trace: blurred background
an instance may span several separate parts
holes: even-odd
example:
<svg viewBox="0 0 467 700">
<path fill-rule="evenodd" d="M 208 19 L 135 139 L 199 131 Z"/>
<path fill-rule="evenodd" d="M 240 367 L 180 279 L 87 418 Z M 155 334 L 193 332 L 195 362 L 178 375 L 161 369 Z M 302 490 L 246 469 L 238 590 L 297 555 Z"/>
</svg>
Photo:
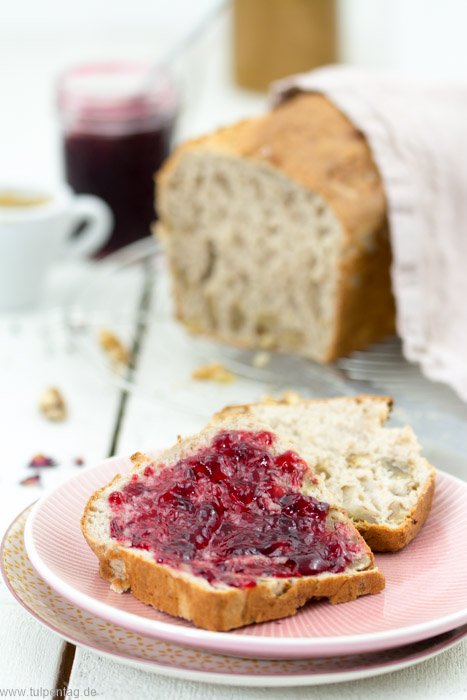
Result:
<svg viewBox="0 0 467 700">
<path fill-rule="evenodd" d="M 222 124 L 262 111 L 266 104 L 265 94 L 249 90 L 235 82 L 235 65 L 237 60 L 237 76 L 244 84 L 255 80 L 254 73 L 267 73 L 267 67 L 256 65 L 255 47 L 251 45 L 252 34 L 272 71 L 292 65 L 300 46 L 285 35 L 283 16 L 288 16 L 287 29 L 303 27 L 303 17 L 323 23 L 320 36 L 329 47 L 335 39 L 335 55 L 338 60 L 359 65 L 381 67 L 417 76 L 462 81 L 467 79 L 467 53 L 464 48 L 467 5 L 463 0 L 330 0 L 237 0 L 239 36 L 235 39 L 233 16 L 235 3 L 222 0 L 97 0 L 70 1 L 49 0 L 33 3 L 27 0 L 3 4 L 0 28 L 0 93 L 3 99 L 0 114 L 0 180 L 32 176 L 54 181 L 63 175 L 59 118 L 57 112 L 57 80 L 64 71 L 78 64 L 114 60 L 158 62 L 168 60 L 183 85 L 182 109 L 176 133 L 177 140 L 196 135 Z M 302 62 L 313 61 L 313 46 L 301 56 Z M 266 12 L 275 17 L 265 20 Z"/>
<path fill-rule="evenodd" d="M 132 249 L 116 259 L 92 260 L 56 254 L 51 241 L 43 245 L 34 231 L 24 244 L 5 227 L 0 282 L 8 270 L 16 283 L 21 271 L 25 287 L 36 270 L 41 252 L 46 283 L 38 310 L 57 312 L 46 319 L 16 315 L 1 317 L 0 365 L 10 368 L 2 376 L 4 396 L 17 396 L 18 416 L 24 401 L 12 375 L 21 376 L 25 395 L 50 373 L 50 383 L 75 381 L 66 361 L 61 365 L 50 350 L 58 346 L 68 352 L 76 343 L 80 355 L 113 377 L 120 388 L 131 389 L 137 384 L 136 374 L 127 383 L 113 373 L 96 342 L 96 329 L 109 324 L 131 346 L 136 317 L 140 326 L 146 318 L 139 307 L 147 302 L 137 286 L 146 273 L 144 255 L 160 255 L 149 235 L 154 216 L 152 175 L 173 144 L 267 110 L 268 104 L 267 85 L 272 79 L 332 62 L 382 69 L 421 79 L 462 83 L 467 81 L 467 52 L 464 47 L 467 5 L 463 0 L 215 0 L 86 0 L 63 2 L 59 0 L 4 2 L 0 27 L 0 190 L 15 182 L 54 183 L 66 180 L 76 192 L 96 194 L 112 206 L 117 224 L 121 218 L 114 208 L 120 204 L 125 209 L 121 239 L 115 234 L 107 253 L 145 236 L 133 270 Z M 174 323 L 172 341 L 160 344 L 152 310 L 145 310 L 153 345 L 146 339 L 147 364 L 154 376 L 149 392 L 151 400 L 164 383 L 164 401 L 178 390 L 177 407 L 195 415 L 198 402 L 196 390 L 190 395 L 178 379 L 196 359 L 194 348 Z M 77 86 L 70 78 L 94 78 L 93 69 L 112 64 L 143 67 L 142 73 L 115 107 L 107 82 Z M 323 386 L 323 371 L 318 368 L 312 378 L 316 395 L 343 393 L 341 369 L 331 368 L 324 377 L 330 386 Z M 39 344 L 45 365 L 41 371 L 32 364 L 35 343 Z M 411 400 L 423 400 L 427 390 L 417 369 L 410 367 L 421 386 L 420 394 L 412 393 Z M 458 413 L 459 402 L 447 388 L 446 405 Z M 224 402 L 246 401 L 245 386 L 238 381 L 238 396 Z M 31 321 L 31 338 L 24 344 L 19 331 Z M 159 85 L 158 65 L 172 77 Z M 154 371 L 160 365 L 173 367 L 161 378 Z M 200 357 L 207 357 L 215 351 L 200 344 Z M 7 255 L 14 246 L 17 263 L 8 263 Z M 216 387 L 211 397 L 214 408 L 219 403 Z M 0 311 L 10 311 L 0 294 Z M 164 286 L 158 298 L 164 300 L 170 296 Z M 174 359 L 174 347 L 180 349 L 179 365 Z M 147 389 L 147 379 L 142 371 L 140 385 Z M 81 66 L 91 66 L 91 72 L 79 73 Z M 111 189 L 109 197 L 100 188 L 103 184 Z M 64 327 L 73 338 L 59 336 Z M 41 295 L 30 290 L 34 303 Z M 157 365 L 155 345 L 162 354 Z M 127 236 L 133 219 L 135 233 Z M 174 417 L 174 430 L 180 430 Z M 31 272 L 24 265 L 28 258 Z"/>
<path fill-rule="evenodd" d="M 331 62 L 372 67 L 422 79 L 462 83 L 467 81 L 465 35 L 467 4 L 464 0 L 133 0 L 17 0 L 3 4 L 0 25 L 0 193 L 14 183 L 33 182 L 49 196 L 35 208 L 19 207 L 14 232 L 10 225 L 10 204 L 0 205 L 0 414 L 6 442 L 3 447 L 5 470 L 0 476 L 0 491 L 5 494 L 4 523 L 33 498 L 23 485 L 47 486 L 106 455 L 156 447 L 156 439 L 168 443 L 179 434 L 198 430 L 220 406 L 256 401 L 265 395 L 296 387 L 306 396 L 331 396 L 365 392 L 391 393 L 397 398 L 394 419 L 398 424 L 409 422 L 422 438 L 437 444 L 427 453 L 437 465 L 437 448 L 467 453 L 466 407 L 449 387 L 428 382 L 417 366 L 405 362 L 398 340 L 327 368 L 294 357 L 273 357 L 267 368 L 253 365 L 254 355 L 189 336 L 173 318 L 163 256 L 149 235 L 154 218 L 152 175 L 173 144 L 267 110 L 269 80 Z M 95 247 L 83 256 L 68 255 L 80 236 L 70 237 L 70 213 L 77 202 L 47 184 L 68 181 L 77 192 L 97 194 L 111 205 L 124 207 L 123 237 L 112 236 L 110 252 L 125 247 L 104 259 L 90 259 Z M 196 382 L 193 371 L 214 360 L 225 362 L 237 376 L 232 383 Z M 92 83 L 101 65 L 118 64 L 124 78 L 128 67 L 142 65 L 142 73 L 120 85 L 116 102 L 106 76 Z M 49 390 L 58 387 L 68 407 L 62 419 L 49 418 L 38 405 L 45 395 L 59 415 L 61 407 Z M 31 471 L 32 455 L 50 455 L 59 468 Z M 63 215 L 56 217 L 56 243 L 46 221 L 63 202 Z M 28 291 L 30 306 L 12 298 L 12 286 Z M 159 80 L 158 65 L 174 78 Z M 110 200 L 99 186 L 111 187 Z M 449 459 L 443 451 L 443 464 L 449 471 Z M 458 463 L 456 456 L 451 459 L 454 474 Z"/>
</svg>

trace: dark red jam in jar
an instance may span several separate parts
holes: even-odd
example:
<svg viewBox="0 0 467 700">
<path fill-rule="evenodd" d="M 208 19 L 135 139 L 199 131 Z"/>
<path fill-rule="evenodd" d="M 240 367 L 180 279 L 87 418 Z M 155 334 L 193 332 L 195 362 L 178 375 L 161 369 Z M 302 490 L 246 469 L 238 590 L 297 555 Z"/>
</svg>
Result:
<svg viewBox="0 0 467 700">
<path fill-rule="evenodd" d="M 111 492 L 108 501 L 113 517 L 110 523 L 110 536 L 124 545 L 148 551 L 157 562 L 201 576 L 210 582 L 244 588 L 254 586 L 258 577 L 275 577 L 284 578 L 314 575 L 324 572 L 340 572 L 363 551 L 361 545 L 353 539 L 346 524 L 341 522 L 330 528 L 327 520 L 329 505 L 301 493 L 300 488 L 308 465 L 292 450 L 274 457 L 271 451 L 275 436 L 268 432 L 231 431 L 219 433 L 207 447 L 169 467 L 157 468 L 153 465 L 147 466 L 141 475 L 134 474 L 122 490 Z"/>
<path fill-rule="evenodd" d="M 64 76 L 59 87 L 59 106 L 64 130 L 64 159 L 66 179 L 75 192 L 97 195 L 107 202 L 114 214 L 114 227 L 112 236 L 98 256 L 105 255 L 150 234 L 150 227 L 155 218 L 154 205 L 154 175 L 170 152 L 173 129 L 178 106 L 178 95 L 172 79 L 166 72 L 147 65 L 135 64 L 105 64 L 76 67 Z"/>
</svg>

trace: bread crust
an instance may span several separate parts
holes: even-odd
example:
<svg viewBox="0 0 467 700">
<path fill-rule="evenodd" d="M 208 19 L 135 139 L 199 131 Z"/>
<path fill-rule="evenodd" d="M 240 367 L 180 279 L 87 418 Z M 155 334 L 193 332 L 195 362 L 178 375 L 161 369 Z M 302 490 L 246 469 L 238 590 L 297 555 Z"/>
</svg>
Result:
<svg viewBox="0 0 467 700">
<path fill-rule="evenodd" d="M 244 589 L 230 587 L 226 590 L 200 585 L 195 579 L 165 565 L 161 565 L 137 552 L 117 545 L 111 549 L 107 549 L 92 538 L 87 530 L 87 516 L 94 502 L 101 494 L 101 489 L 88 502 L 82 520 L 82 529 L 87 542 L 98 558 L 100 575 L 111 584 L 113 589 L 120 593 L 130 588 L 136 598 L 166 613 L 192 621 L 195 625 L 210 630 L 225 631 L 257 622 L 263 622 L 292 615 L 312 598 L 329 598 L 332 604 L 351 601 L 362 595 L 379 593 L 386 586 L 383 574 L 376 568 L 348 573 L 282 579 L 284 589 L 277 596 L 268 580 L 260 581 L 255 587 Z M 114 574 L 115 562 L 123 563 L 125 574 L 123 578 Z"/>
<path fill-rule="evenodd" d="M 156 178 L 157 206 L 166 234 L 170 236 L 170 220 L 166 199 L 169 179 L 186 151 L 192 149 L 207 150 L 256 161 L 287 176 L 300 185 L 319 194 L 336 215 L 343 229 L 343 239 L 338 266 L 338 279 L 332 341 L 320 361 L 329 362 L 390 334 L 395 331 L 395 308 L 390 279 L 391 251 L 388 232 L 386 199 L 380 176 L 365 138 L 341 112 L 324 95 L 308 93 L 296 95 L 265 116 L 241 122 L 180 146 L 160 170 Z M 222 337 L 214 333 L 199 330 L 221 341 Z M 179 303 L 176 316 L 184 322 Z M 236 344 L 230 335 L 227 342 Z"/>
<path fill-rule="evenodd" d="M 361 595 L 377 593 L 384 589 L 384 577 L 378 569 L 350 574 L 338 574 L 323 579 L 312 577 L 284 580 L 289 584 L 281 595 L 275 595 L 270 584 L 261 582 L 253 588 L 220 590 L 204 587 L 168 567 L 142 557 L 133 551 L 121 548 L 120 554 L 125 566 L 128 586 L 136 598 L 164 612 L 193 622 L 196 626 L 211 630 L 225 631 L 258 622 L 263 622 L 292 615 L 312 598 L 328 597 L 333 604 L 354 600 Z M 104 556 L 100 561 L 100 571 L 102 576 L 113 584 L 115 580 L 109 570 Z"/>
<path fill-rule="evenodd" d="M 100 575 L 109 582 L 115 591 L 120 592 L 131 589 L 136 598 L 166 613 L 192 621 L 196 625 L 206 629 L 224 631 L 257 622 L 262 622 L 295 614 L 297 610 L 311 599 L 327 597 L 333 604 L 353 600 L 361 595 L 378 593 L 385 588 L 384 575 L 375 567 L 373 555 L 367 545 L 364 553 L 369 559 L 368 567 L 363 571 L 351 570 L 338 574 L 322 574 L 300 578 L 280 579 L 260 579 L 255 587 L 245 589 L 228 586 L 214 587 L 203 579 L 158 563 L 146 553 L 122 546 L 115 542 L 110 545 L 95 539 L 89 528 L 93 512 L 104 491 L 115 484 L 117 489 L 121 476 L 117 474 L 111 482 L 93 494 L 87 502 L 81 521 L 81 529 L 88 544 L 98 558 Z M 137 453 L 131 457 L 134 466 L 130 473 L 152 461 L 142 453 Z M 157 458 L 163 460 L 167 452 Z M 334 511 L 343 511 L 333 506 Z M 344 513 L 346 522 L 351 523 Z"/>
<path fill-rule="evenodd" d="M 228 154 L 257 161 L 285 174 L 305 188 L 318 192 L 342 222 L 348 243 L 360 247 L 368 243 L 365 238 L 369 233 L 380 230 L 386 223 L 386 202 L 382 181 L 364 136 L 337 107 L 321 94 L 302 94 L 294 97 L 263 116 L 243 121 L 210 134 L 184 143 L 175 150 L 156 175 L 158 207 L 166 218 L 165 189 L 171 174 L 176 170 L 182 156 L 187 150 L 200 149 Z"/>
<path fill-rule="evenodd" d="M 370 524 L 365 521 L 357 520 L 352 520 L 353 524 L 365 540 L 372 551 L 377 552 L 394 552 L 403 548 L 414 539 L 427 519 L 431 506 L 434 493 L 436 472 L 432 466 L 427 463 L 432 472 L 417 502 L 410 513 L 406 517 L 399 527 L 392 527 L 382 524 Z M 226 407 L 214 415 L 214 420 L 222 420 L 228 415 L 248 414 L 252 407 L 264 403 L 283 405 L 291 404 L 287 399 L 279 399 L 270 398 L 258 404 L 249 404 Z M 386 403 L 388 413 L 382 418 L 381 425 L 388 418 L 393 406 L 393 399 L 389 396 L 362 395 L 354 397 L 335 397 L 341 400 L 346 400 L 350 402 L 362 403 L 369 400 Z M 330 399 L 313 399 L 300 401 L 301 404 L 329 403 L 336 400 L 334 397 Z"/>
<path fill-rule="evenodd" d="M 361 395 L 318 399 L 305 399 L 300 400 L 300 404 L 309 405 L 307 404 L 328 403 L 337 400 L 343 400 L 352 403 L 363 403 L 367 401 L 372 401 L 385 403 L 387 408 L 387 414 L 382 420 L 382 425 L 387 419 L 393 407 L 394 401 L 391 396 L 376 395 L 360 394 Z M 279 398 L 269 397 L 261 402 L 255 403 L 234 405 L 225 407 L 220 411 L 214 414 L 213 421 L 222 420 L 228 416 L 243 413 L 248 414 L 253 406 L 265 404 L 286 405 L 293 405 L 291 401 L 286 397 Z"/>
</svg>

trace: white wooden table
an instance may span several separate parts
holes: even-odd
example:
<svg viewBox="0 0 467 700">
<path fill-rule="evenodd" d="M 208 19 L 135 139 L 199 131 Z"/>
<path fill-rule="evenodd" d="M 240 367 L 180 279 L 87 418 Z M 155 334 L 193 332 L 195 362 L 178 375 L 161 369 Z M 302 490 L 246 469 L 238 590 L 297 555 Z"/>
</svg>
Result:
<svg viewBox="0 0 467 700">
<path fill-rule="evenodd" d="M 201 428 L 204 422 L 201 417 L 148 399 L 137 393 L 127 394 L 73 349 L 57 312 L 0 318 L 0 426 L 2 461 L 0 469 L 0 528 L 2 532 L 18 513 L 43 493 L 43 488 L 19 486 L 19 482 L 28 472 L 26 465 L 36 452 L 53 456 L 60 464 L 43 475 L 44 488 L 52 486 L 76 471 L 75 458 L 82 457 L 88 466 L 114 453 L 126 454 L 170 443 L 180 433 L 188 434 Z M 408 669 L 371 679 L 314 688 L 262 689 L 235 688 L 179 681 L 131 669 L 70 645 L 29 616 L 10 596 L 4 583 L 0 581 L 0 696 L 31 695 L 31 691 L 42 698 L 68 689 L 68 697 L 85 697 L 90 688 L 99 696 L 111 700 L 152 697 L 156 698 L 240 700 L 268 698 L 335 698 L 340 700 L 398 698 L 467 698 L 467 641 L 434 659 Z M 258 111 L 264 106 L 264 98 L 231 90 L 224 75 L 228 68 L 222 61 L 196 62 L 196 56 L 193 61 L 199 105 L 190 109 L 181 124 L 181 135 L 195 133 Z M 89 267 L 83 266 L 72 269 L 64 268 L 50 281 L 49 298 L 44 307 L 59 306 L 88 279 Z M 49 385 L 59 386 L 68 404 L 69 416 L 65 423 L 50 424 L 37 411 L 39 393 Z M 150 382 L 152 362 L 145 350 L 149 346 L 143 342 L 137 361 L 139 370 Z M 201 53 L 205 57 L 211 55 L 212 45 L 219 48 L 219 37 L 208 35 Z M 219 386 L 219 408 L 224 404 L 223 387 Z M 202 409 L 203 393 L 199 391 L 199 402 Z"/>
</svg>

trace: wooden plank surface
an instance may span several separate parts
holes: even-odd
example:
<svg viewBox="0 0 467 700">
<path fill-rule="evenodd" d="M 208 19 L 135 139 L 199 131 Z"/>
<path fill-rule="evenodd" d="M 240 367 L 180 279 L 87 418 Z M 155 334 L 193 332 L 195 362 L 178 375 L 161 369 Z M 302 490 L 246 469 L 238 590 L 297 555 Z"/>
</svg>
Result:
<svg viewBox="0 0 467 700">
<path fill-rule="evenodd" d="M 0 657 L 1 661 L 0 670 L 0 690 L 40 688 L 52 691 L 55 687 L 59 665 L 65 642 L 57 635 L 47 629 L 33 618 L 16 603 L 12 602 L 1 602 L 0 607 Z"/>
<path fill-rule="evenodd" d="M 463 643 L 437 657 L 410 668 L 373 678 L 315 687 L 267 688 L 253 688 L 224 686 L 173 679 L 137 670 L 100 658 L 94 654 L 78 650 L 70 681 L 69 689 L 83 691 L 87 688 L 94 688 L 104 700 L 124 700 L 143 697 L 164 698 L 168 700 L 293 700 L 360 700 L 364 698 L 375 700 L 397 699 L 410 700 L 439 700 L 444 699 L 460 700 L 467 697 L 467 642 Z"/>
<path fill-rule="evenodd" d="M 45 301 L 42 314 L 0 319 L 0 405 L 2 448 L 2 465 L 0 469 L 0 528 L 2 533 L 16 515 L 51 488 L 81 468 L 75 462 L 78 457 L 87 465 L 97 463 L 110 454 L 121 401 L 121 392 L 108 375 L 100 373 L 84 356 L 68 332 L 61 313 L 55 307 L 73 297 L 78 287 L 93 280 L 79 268 L 63 266 L 57 278 L 52 280 L 48 293 L 53 303 Z M 48 630 L 24 611 L 12 598 L 1 579 L 0 589 L 0 689 L 44 688 L 54 690 L 64 659 L 65 644 L 59 636 Z M 66 402 L 68 415 L 65 421 L 56 423 L 48 421 L 37 409 L 40 393 L 49 386 L 58 386 Z M 127 303 L 139 304 L 142 285 L 142 271 L 136 271 L 123 290 Z M 31 469 L 28 464 L 36 452 L 54 458 L 58 466 L 39 470 Z M 40 486 L 22 486 L 19 481 L 35 472 L 40 473 Z"/>
</svg>

